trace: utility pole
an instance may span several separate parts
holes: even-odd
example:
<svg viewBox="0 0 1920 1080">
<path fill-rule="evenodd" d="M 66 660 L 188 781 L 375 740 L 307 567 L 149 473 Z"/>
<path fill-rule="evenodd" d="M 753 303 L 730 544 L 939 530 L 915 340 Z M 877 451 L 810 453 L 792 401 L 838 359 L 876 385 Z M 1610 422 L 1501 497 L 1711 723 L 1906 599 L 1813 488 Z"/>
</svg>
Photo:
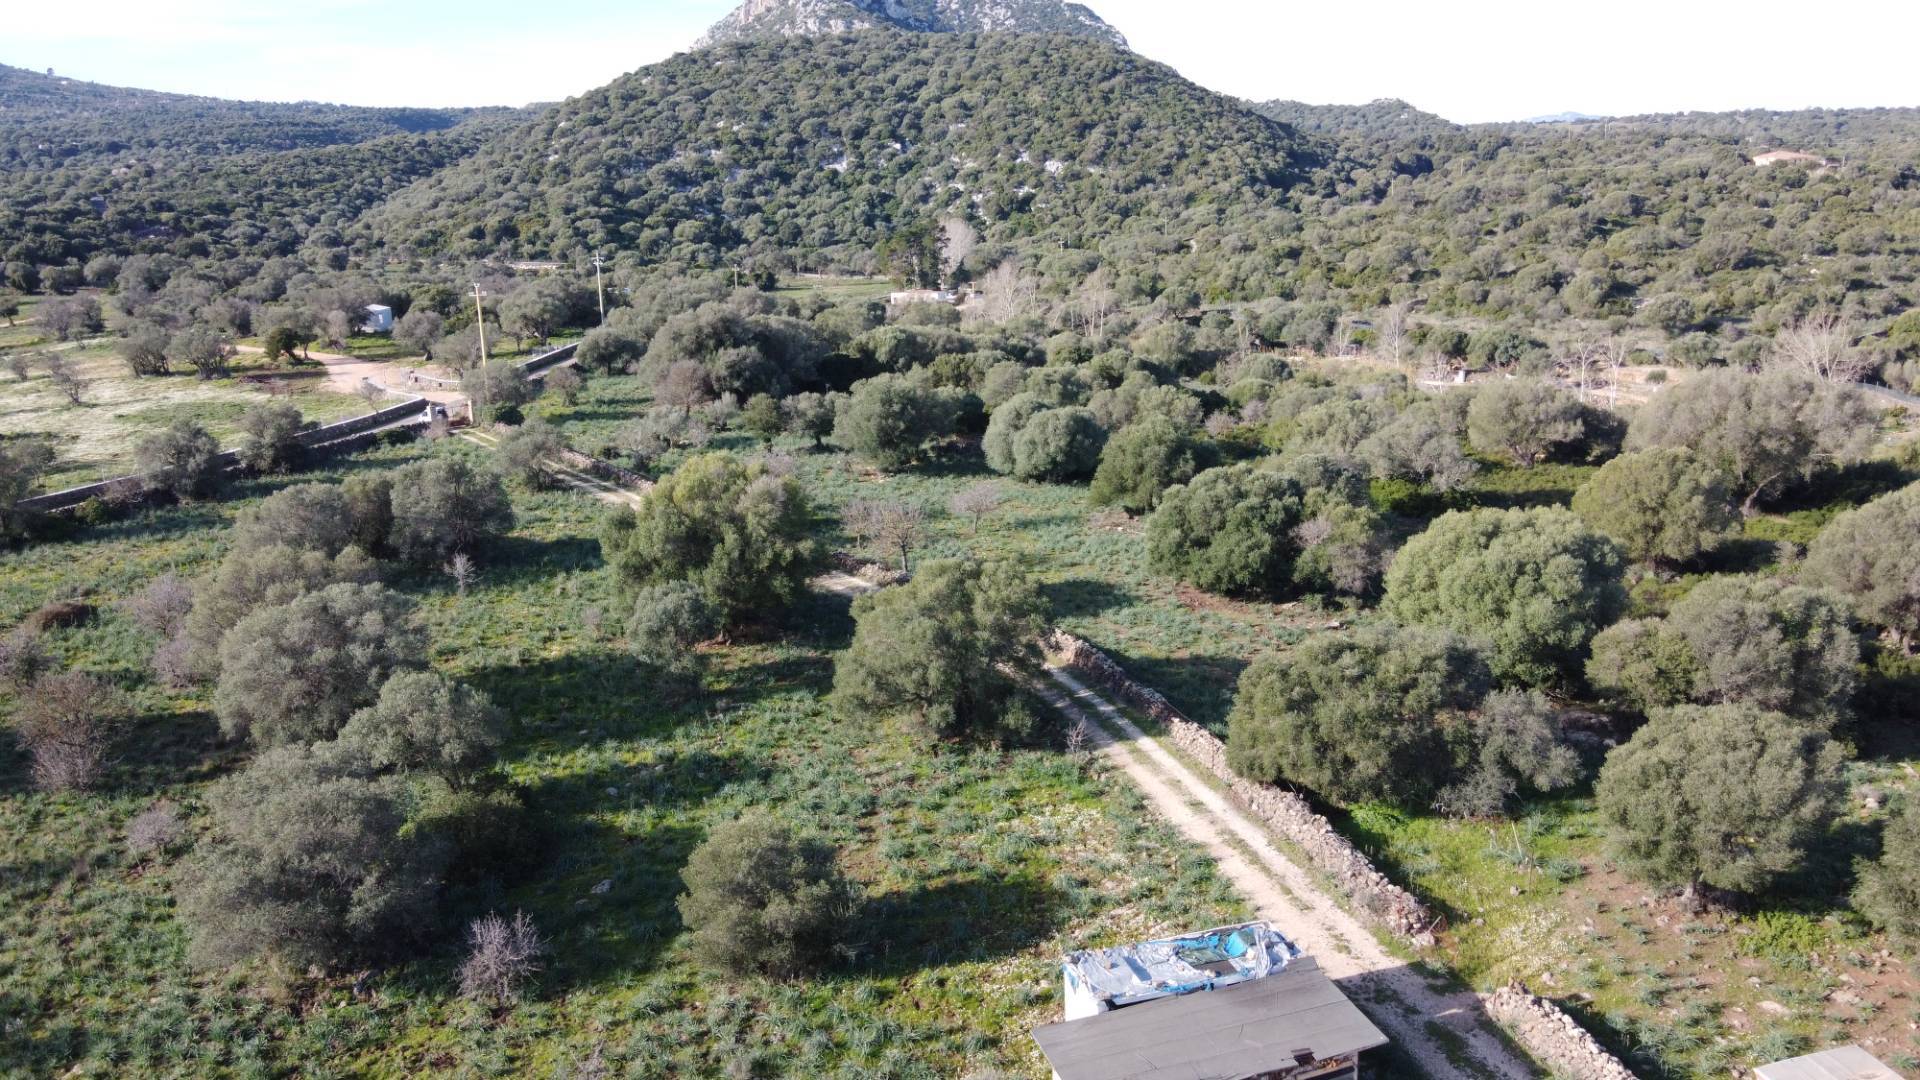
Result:
<svg viewBox="0 0 1920 1080">
<path fill-rule="evenodd" d="M 481 365 L 484 366 L 487 362 L 487 348 L 484 323 L 484 309 L 482 305 L 482 292 L 479 284 L 475 282 L 473 289 L 476 306 L 477 327 L 481 352 Z"/>
<path fill-rule="evenodd" d="M 596 272 L 596 288 L 598 297 L 600 322 L 603 326 L 606 320 L 603 279 L 602 272 L 604 261 L 602 256 L 596 252 L 591 259 Z"/>
</svg>

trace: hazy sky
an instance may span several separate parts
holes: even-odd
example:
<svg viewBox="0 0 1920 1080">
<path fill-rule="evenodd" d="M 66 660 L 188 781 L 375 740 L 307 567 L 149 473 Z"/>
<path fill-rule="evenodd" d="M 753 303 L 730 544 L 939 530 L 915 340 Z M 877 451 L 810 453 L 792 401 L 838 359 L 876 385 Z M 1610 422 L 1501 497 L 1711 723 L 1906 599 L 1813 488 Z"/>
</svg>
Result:
<svg viewBox="0 0 1920 1080">
<path fill-rule="evenodd" d="M 1814 5 L 1756 0 L 1617 0 L 1606 5 L 1494 0 L 1472 2 L 1285 3 L 1269 0 L 1096 0 L 1089 5 L 1128 36 L 1136 50 L 1215 90 L 1250 98 L 1345 103 L 1395 96 L 1458 121 L 1504 120 L 1565 111 L 1605 114 L 1768 107 L 1920 105 L 1920 87 L 1908 54 L 1920 29 L 1920 3 L 1904 0 L 1836 0 Z M 25 2 L 5 17 L 0 62 L 114 84 L 236 98 L 433 106 L 523 103 L 564 98 L 688 47 L 735 0 L 506 0 L 373 2 L 362 0 L 92 0 L 72 6 Z"/>
</svg>

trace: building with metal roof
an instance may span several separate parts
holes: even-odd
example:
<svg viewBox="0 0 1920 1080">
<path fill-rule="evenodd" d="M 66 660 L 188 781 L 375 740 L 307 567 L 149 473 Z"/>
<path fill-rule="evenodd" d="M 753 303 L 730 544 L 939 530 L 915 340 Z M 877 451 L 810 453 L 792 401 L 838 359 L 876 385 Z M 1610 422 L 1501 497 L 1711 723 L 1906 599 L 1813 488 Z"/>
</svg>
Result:
<svg viewBox="0 0 1920 1080">
<path fill-rule="evenodd" d="M 1067 1019 L 1035 1030 L 1034 1035 L 1059 1080 L 1343 1080 L 1357 1076 L 1360 1053 L 1386 1044 L 1387 1039 L 1329 980 L 1316 962 L 1262 921 L 1127 947 L 1074 953 L 1062 964 Z"/>
<path fill-rule="evenodd" d="M 1755 1071 L 1759 1080 L 1902 1080 L 1899 1074 L 1857 1045 L 1849 1045 L 1761 1066 Z"/>
</svg>

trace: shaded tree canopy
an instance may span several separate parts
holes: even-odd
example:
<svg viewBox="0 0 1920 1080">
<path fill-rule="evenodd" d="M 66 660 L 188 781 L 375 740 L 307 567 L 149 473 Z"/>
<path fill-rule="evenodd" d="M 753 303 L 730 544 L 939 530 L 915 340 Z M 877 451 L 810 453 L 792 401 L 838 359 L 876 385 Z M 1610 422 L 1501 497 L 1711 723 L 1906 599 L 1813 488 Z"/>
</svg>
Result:
<svg viewBox="0 0 1920 1080">
<path fill-rule="evenodd" d="M 1735 891 L 1754 892 L 1800 863 L 1808 846 L 1825 833 L 1839 808 L 1841 750 L 1815 727 L 1750 705 L 1687 706 L 1658 711 L 1631 740 L 1610 753 L 1596 788 L 1596 800 L 1617 857 L 1636 874 L 1655 884 L 1695 889 L 1702 884 Z"/>
<path fill-rule="evenodd" d="M 637 511 L 623 508 L 612 514 L 600 539 L 607 560 L 627 588 L 684 580 L 694 582 L 726 621 L 733 622 L 782 608 L 800 593 L 820 558 L 819 544 L 812 536 L 813 511 L 797 479 L 772 473 L 759 463 L 748 463 L 722 452 L 692 457 L 654 486 Z"/>
<path fill-rule="evenodd" d="M 1404 546 L 1387 571 L 1384 611 L 1400 620 L 1446 628 L 1487 641 L 1496 676 L 1531 684 L 1550 683 L 1577 669 L 1593 636 L 1623 611 L 1626 597 L 1620 579 L 1625 559 L 1611 540 L 1591 531 L 1569 510 L 1550 508 L 1534 510 L 1478 510 L 1445 514 Z"/>
</svg>

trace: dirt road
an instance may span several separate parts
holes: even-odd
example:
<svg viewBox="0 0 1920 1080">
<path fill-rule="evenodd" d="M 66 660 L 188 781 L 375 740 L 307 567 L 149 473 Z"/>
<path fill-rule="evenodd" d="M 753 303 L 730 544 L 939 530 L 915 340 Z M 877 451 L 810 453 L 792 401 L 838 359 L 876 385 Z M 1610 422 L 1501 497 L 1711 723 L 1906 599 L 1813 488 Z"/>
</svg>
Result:
<svg viewBox="0 0 1920 1080">
<path fill-rule="evenodd" d="M 1038 687 L 1051 704 L 1073 722 L 1087 721 L 1090 742 L 1190 841 L 1208 851 L 1225 875 L 1264 918 L 1317 959 L 1321 967 L 1431 1078 L 1484 1077 L 1518 1080 L 1542 1075 L 1527 1057 L 1507 1046 L 1485 1014 L 1479 994 L 1440 987 L 1391 953 L 1319 886 L 1316 880 L 1279 849 L 1268 832 L 1131 721 L 1115 706 L 1064 671 L 1049 669 L 1053 685 Z"/>
<path fill-rule="evenodd" d="M 375 361 L 322 352 L 309 352 L 304 357 L 322 365 L 326 372 L 329 389 L 345 394 L 355 394 L 363 381 L 371 382 L 396 395 L 420 397 L 444 404 L 464 402 L 465 398 L 457 390 L 425 384 L 409 385 L 405 376 L 409 369 L 415 367 L 425 368 L 425 361 Z M 238 351 L 257 354 L 265 352 L 260 346 L 236 346 Z"/>
</svg>

